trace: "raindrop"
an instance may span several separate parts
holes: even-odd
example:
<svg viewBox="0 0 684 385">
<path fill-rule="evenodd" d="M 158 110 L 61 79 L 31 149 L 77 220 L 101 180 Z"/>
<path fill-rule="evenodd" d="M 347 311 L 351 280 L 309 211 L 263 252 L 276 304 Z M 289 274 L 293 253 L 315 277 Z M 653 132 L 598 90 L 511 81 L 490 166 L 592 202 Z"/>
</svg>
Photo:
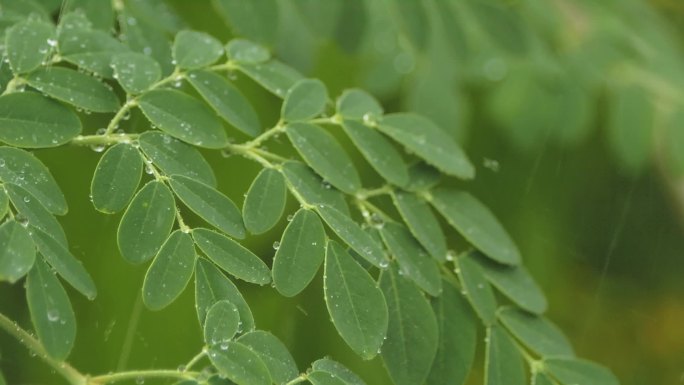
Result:
<svg viewBox="0 0 684 385">
<path fill-rule="evenodd" d="M 274 250 L 278 250 L 280 246 L 280 242 L 279 241 L 275 241 L 273 244 L 273 248 Z"/>
<path fill-rule="evenodd" d="M 30 196 L 26 195 L 28 196 L 24 196 L 23 199 L 23 200 L 25 203 L 29 203 L 31 200 Z"/>
<path fill-rule="evenodd" d="M 290 213 L 287 217 L 287 221 L 290 222 L 293 220 L 294 216 L 291 214 Z"/>
<path fill-rule="evenodd" d="M 89 147 L 94 151 L 99 153 L 104 151 L 105 147 L 105 145 L 103 144 L 96 144 Z"/>
<path fill-rule="evenodd" d="M 16 214 L 15 217 L 16 222 L 20 224 L 22 226 L 26 228 L 29 224 L 29 219 L 25 216 L 21 214 Z"/>
<path fill-rule="evenodd" d="M 50 309 L 49 311 L 48 309 L 47 315 L 48 321 L 53 322 L 55 322 L 59 320 L 59 311 L 55 309 Z"/>
</svg>

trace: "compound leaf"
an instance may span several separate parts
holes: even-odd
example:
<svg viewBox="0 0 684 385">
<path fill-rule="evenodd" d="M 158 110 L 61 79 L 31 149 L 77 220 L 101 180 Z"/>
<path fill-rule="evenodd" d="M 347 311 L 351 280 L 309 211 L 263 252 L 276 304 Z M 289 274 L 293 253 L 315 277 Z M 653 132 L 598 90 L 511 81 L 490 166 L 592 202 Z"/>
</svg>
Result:
<svg viewBox="0 0 684 385">
<path fill-rule="evenodd" d="M 479 265 L 466 255 L 462 255 L 457 258 L 457 271 L 462 285 L 463 291 L 477 313 L 486 325 L 491 325 L 495 322 L 497 305 L 496 299 L 490 285 L 487 281 Z"/>
<path fill-rule="evenodd" d="M 29 225 L 39 229 L 48 234 L 65 247 L 67 246 L 67 238 L 61 225 L 56 219 L 33 195 L 23 188 L 12 184 L 5 184 L 4 187 L 7 192 L 12 203 L 18 213 L 18 217 L 27 220 Z"/>
<path fill-rule="evenodd" d="M 235 336 L 239 327 L 239 312 L 236 306 L 227 300 L 221 300 L 212 305 L 207 312 L 206 319 L 204 326 L 204 340 L 209 346 L 213 346 L 225 344 Z"/>
<path fill-rule="evenodd" d="M 609 369 L 592 362 L 583 359 L 571 358 L 550 358 L 543 361 L 543 364 L 547 372 L 553 376 L 560 384 L 565 385 L 618 385 L 619 381 Z"/>
<path fill-rule="evenodd" d="M 304 77 L 294 69 L 277 60 L 271 60 L 267 62 L 256 64 L 240 64 L 238 68 L 245 74 L 270 92 L 281 98 L 284 98 L 288 90 L 299 80 Z"/>
<path fill-rule="evenodd" d="M 330 373 L 334 375 L 341 380 L 342 380 L 345 385 L 366 385 L 365 382 L 354 373 L 346 367 L 340 363 L 331 359 L 327 358 L 323 358 L 316 361 L 312 363 L 312 369 L 318 371 Z"/>
<path fill-rule="evenodd" d="M 79 27 L 77 28 L 61 28 L 58 41 L 58 47 L 60 55 L 68 62 L 88 71 L 92 72 L 100 76 L 110 78 L 113 74 L 111 63 L 113 56 L 119 53 L 127 52 L 127 48 L 123 44 L 113 37 L 107 32 Z"/>
<path fill-rule="evenodd" d="M 115 213 L 125 208 L 131 200 L 137 189 L 141 179 L 143 166 L 143 160 L 138 150 L 129 144 L 119 143 L 107 150 L 100 159 L 96 168 L 91 185 L 91 196 L 93 204 L 97 210 L 106 213 Z"/>
<path fill-rule="evenodd" d="M 30 19 L 22 21 L 7 29 L 5 37 L 5 52 L 11 68 L 15 74 L 20 74 L 32 71 L 42 65 L 46 60 L 52 48 L 50 43 L 54 41 L 55 28 L 52 24 L 43 21 Z"/>
<path fill-rule="evenodd" d="M 314 206 L 323 205 L 327 205 L 332 207 L 345 214 L 349 215 L 349 208 L 341 192 L 324 183 L 322 179 L 307 166 L 298 161 L 287 161 L 282 166 L 282 172 L 286 179 L 291 189 L 295 191 L 306 203 Z"/>
<path fill-rule="evenodd" d="M 27 229 L 14 220 L 8 220 L 0 226 L 0 281 L 6 281 L 13 283 L 25 275 L 32 267 L 36 258 L 36 248 Z"/>
<path fill-rule="evenodd" d="M 231 341 L 221 344 L 219 348 L 215 347 L 209 350 L 208 356 L 219 373 L 238 385 L 269 385 L 272 383 L 268 369 L 265 364 L 258 355 L 249 348 L 238 342 Z"/>
<path fill-rule="evenodd" d="M 429 252 L 432 257 L 438 261 L 443 262 L 446 260 L 447 250 L 446 238 L 436 217 L 426 202 L 414 194 L 401 191 L 395 191 L 392 195 L 393 201 L 402 218 L 411 232 L 425 249 Z"/>
<path fill-rule="evenodd" d="M 382 116 L 384 112 L 383 108 L 375 98 L 364 90 L 358 89 L 346 89 L 337 100 L 336 107 L 337 113 L 346 119 L 372 119 L 376 119 Z"/>
<path fill-rule="evenodd" d="M 265 331 L 257 330 L 245 334 L 239 337 L 237 341 L 249 348 L 260 357 L 270 372 L 270 376 L 275 384 L 284 384 L 298 376 L 298 371 L 296 363 L 284 344 L 276 337 L 272 334 Z"/>
<path fill-rule="evenodd" d="M 246 229 L 253 234 L 260 234 L 265 232 L 272 228 L 278 222 L 282 215 L 285 207 L 287 190 L 284 178 L 281 173 L 273 169 L 266 168 L 259 173 L 251 185 L 247 192 L 243 206 L 243 216 Z"/>
<path fill-rule="evenodd" d="M 287 92 L 282 106 L 281 115 L 285 121 L 298 121 L 312 118 L 320 114 L 324 111 L 328 98 L 328 94 L 326 86 L 319 79 L 303 79 L 296 82 Z"/>
<path fill-rule="evenodd" d="M 485 385 L 525 385 L 526 382 L 522 357 L 510 337 L 498 326 L 495 325 L 488 328 L 486 342 L 485 375 Z"/>
<path fill-rule="evenodd" d="M 518 339 L 532 350 L 544 357 L 554 356 L 574 356 L 574 352 L 569 342 L 559 328 L 543 317 L 528 313 L 522 310 L 508 307 L 504 308 L 499 311 L 498 317 L 502 324 Z"/>
<path fill-rule="evenodd" d="M 176 62 L 177 67 L 183 69 L 195 69 L 205 67 L 214 63 L 224 54 L 223 47 L 220 41 L 208 34 L 201 32 L 187 30 L 183 30 L 176 34 L 172 50 L 173 57 Z"/>
<path fill-rule="evenodd" d="M 118 98 L 111 88 L 93 77 L 78 71 L 72 69 L 61 67 L 50 67 L 36 70 L 30 73 L 26 78 L 29 85 L 39 91 L 51 97 L 88 111 L 99 112 L 114 112 L 118 110 L 120 105 Z"/>
<path fill-rule="evenodd" d="M 238 38 L 236 38 L 229 41 L 225 48 L 227 54 L 230 59 L 236 63 L 249 64 L 256 64 L 268 61 L 271 57 L 270 52 L 264 47 L 251 41 Z"/>
<path fill-rule="evenodd" d="M 138 94 L 143 92 L 161 79 L 161 68 L 158 62 L 148 55 L 134 52 L 120 53 L 113 56 L 111 64 L 115 78 L 126 92 L 133 94 Z"/>
</svg>

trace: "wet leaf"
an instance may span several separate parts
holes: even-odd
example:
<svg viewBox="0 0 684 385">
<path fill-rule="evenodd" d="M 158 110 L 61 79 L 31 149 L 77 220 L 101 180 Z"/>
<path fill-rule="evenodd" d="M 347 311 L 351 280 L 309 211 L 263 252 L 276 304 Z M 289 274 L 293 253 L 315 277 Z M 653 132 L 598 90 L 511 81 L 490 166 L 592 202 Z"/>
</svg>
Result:
<svg viewBox="0 0 684 385">
<path fill-rule="evenodd" d="M 50 43 L 54 41 L 55 29 L 53 25 L 44 21 L 28 19 L 20 22 L 7 29 L 5 37 L 5 52 L 11 68 L 15 74 L 20 74 L 32 71 L 42 65 L 49 55 L 52 48 Z"/>
<path fill-rule="evenodd" d="M 384 111 L 379 102 L 371 95 L 365 91 L 360 89 L 346 89 L 337 100 L 336 107 L 337 113 L 346 119 L 364 119 L 368 120 L 377 119 L 383 115 Z"/>
<path fill-rule="evenodd" d="M 264 47 L 251 41 L 238 38 L 236 38 L 229 41 L 225 48 L 228 56 L 234 62 L 245 64 L 256 64 L 268 61 L 271 57 L 270 52 Z"/>
<path fill-rule="evenodd" d="M 120 53 L 113 56 L 111 64 L 114 74 L 114 76 L 126 92 L 133 94 L 138 94 L 144 92 L 161 79 L 161 68 L 158 62 L 149 56 L 141 53 L 129 52 L 131 53 Z"/>
<path fill-rule="evenodd" d="M 442 262 L 446 261 L 447 249 L 446 239 L 439 223 L 436 217 L 427 203 L 420 198 L 413 194 L 401 191 L 395 191 L 392 195 L 393 201 L 402 218 L 411 232 L 425 249 L 429 252 L 432 257 L 438 261 Z"/>
<path fill-rule="evenodd" d="M 210 346 L 214 346 L 225 344 L 235 336 L 240 325 L 239 312 L 236 306 L 229 301 L 225 300 L 221 300 L 212 305 L 208 310 L 204 327 L 204 342 Z"/>
<path fill-rule="evenodd" d="M 131 200 L 137 189 L 141 179 L 143 166 L 143 160 L 138 150 L 129 144 L 120 143 L 107 150 L 101 158 L 95 170 L 91 186 L 91 196 L 93 204 L 97 210 L 106 213 L 115 213 L 125 208 Z"/>
<path fill-rule="evenodd" d="M 267 367 L 274 383 L 279 384 L 284 384 L 298 376 L 298 371 L 297 366 L 292 356 L 283 343 L 276 337 L 272 334 L 265 331 L 257 330 L 245 334 L 239 337 L 237 341 L 246 346 L 259 356 Z"/>
<path fill-rule="evenodd" d="M 245 226 L 250 233 L 255 234 L 260 234 L 265 232 L 272 228 L 280 219 L 283 213 L 285 207 L 287 190 L 284 178 L 280 172 L 272 169 L 263 169 L 257 176 L 247 192 L 243 206 L 243 216 Z"/>
<path fill-rule="evenodd" d="M 272 381 L 267 367 L 257 354 L 247 347 L 238 342 L 229 341 L 217 348 L 210 349 L 208 355 L 214 366 L 218 369 L 219 373 L 232 381 L 238 385 L 270 385 Z"/>
<path fill-rule="evenodd" d="M 312 118 L 322 113 L 328 100 L 328 94 L 326 86 L 320 80 L 314 79 L 303 79 L 296 82 L 287 92 L 282 106 L 281 115 L 285 121 L 299 121 Z"/>
<path fill-rule="evenodd" d="M 267 62 L 258 64 L 240 64 L 238 68 L 244 73 L 267 90 L 272 93 L 281 98 L 285 97 L 288 90 L 299 80 L 304 77 L 294 69 L 277 60 L 271 60 Z"/>
<path fill-rule="evenodd" d="M 9 220 L 0 225 L 0 281 L 6 281 L 13 283 L 24 276 L 32 267 L 36 258 L 36 248 L 29 234 L 28 230 L 14 220 Z"/>
<path fill-rule="evenodd" d="M 322 179 L 307 166 L 302 163 L 294 161 L 287 161 L 282 166 L 282 172 L 286 179 L 290 188 L 296 192 L 306 203 L 313 206 L 324 205 L 330 206 L 345 214 L 349 215 L 349 208 L 344 198 L 344 195 L 337 190 L 332 188 L 329 184 L 324 183 Z"/>
<path fill-rule="evenodd" d="M 464 291 L 466 296 L 480 318 L 484 321 L 485 325 L 492 325 L 496 319 L 497 302 L 493 292 L 482 271 L 478 264 L 466 255 L 457 257 L 457 271 Z"/>
<path fill-rule="evenodd" d="M 99 112 L 114 112 L 118 110 L 120 106 L 118 98 L 111 88 L 93 77 L 88 75 L 68 68 L 58 67 L 50 67 L 36 70 L 27 75 L 26 79 L 29 85 L 39 91 L 51 97 L 88 111 Z"/>
<path fill-rule="evenodd" d="M 523 363 L 523 359 L 510 337 L 498 326 L 492 326 L 487 329 L 485 368 L 485 385 L 525 385 L 526 381 Z"/>
<path fill-rule="evenodd" d="M 177 229 L 168 238 L 161 247 L 147 271 L 143 284 L 142 295 L 144 304 L 151 310 L 160 310 L 172 303 L 184 290 L 191 277 L 194 270 L 196 256 L 191 236 Z"/>
<path fill-rule="evenodd" d="M 220 41 L 208 34 L 201 32 L 187 30 L 183 30 L 176 34 L 173 46 L 172 53 L 175 61 L 178 68 L 187 69 L 195 69 L 205 67 L 214 63 L 224 54 L 223 47 Z"/>
</svg>

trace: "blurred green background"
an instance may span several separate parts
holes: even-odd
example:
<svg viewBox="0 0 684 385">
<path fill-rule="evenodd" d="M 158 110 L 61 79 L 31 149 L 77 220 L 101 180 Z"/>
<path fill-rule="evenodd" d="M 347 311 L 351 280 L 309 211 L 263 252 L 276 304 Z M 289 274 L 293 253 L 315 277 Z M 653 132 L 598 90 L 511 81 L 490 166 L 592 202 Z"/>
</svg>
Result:
<svg viewBox="0 0 684 385">
<path fill-rule="evenodd" d="M 226 41 L 237 34 L 268 44 L 281 59 L 308 76 L 322 78 L 334 96 L 347 87 L 365 87 L 382 99 L 387 111 L 416 110 L 431 117 L 462 142 L 478 169 L 478 178 L 464 186 L 491 207 L 520 246 L 527 265 L 550 299 L 549 317 L 567 333 L 579 354 L 611 367 L 625 385 L 671 385 L 684 382 L 684 4 L 676 0 L 273 0 L 278 9 L 256 14 L 273 32 L 257 32 L 218 1 L 150 1 L 164 13 L 132 15 L 141 23 L 162 23 L 164 34 L 181 27 L 207 31 Z M 99 297 L 93 303 L 73 294 L 79 325 L 77 344 L 70 361 L 78 368 L 94 374 L 122 368 L 176 368 L 201 349 L 200 332 L 193 307 L 192 289 L 161 313 L 142 309 L 139 298 L 145 268 L 128 265 L 119 257 L 114 236 L 119 217 L 98 214 L 88 200 L 90 179 L 100 154 L 81 148 L 62 148 L 35 152 L 49 166 L 69 199 L 70 213 L 61 219 L 75 255 L 82 259 L 98 285 Z M 273 331 L 290 347 L 302 370 L 313 360 L 327 354 L 357 370 L 370 385 L 389 384 L 379 359 L 363 363 L 349 350 L 331 326 L 322 299 L 320 278 L 302 294 L 292 299 L 281 298 L 271 288 L 241 285 L 260 328 Z M 58 384 L 62 382 L 6 334 L 0 334 L 0 365 L 11 384 Z M 217 174 L 221 189 L 239 203 L 259 168 L 243 159 L 207 153 Z M 0 310 L 25 326 L 30 324 L 22 287 L 0 284 Z M 265 125 L 276 123 L 280 101 L 241 77 L 238 81 L 260 112 Z M 272 244 L 283 230 L 283 224 L 268 233 L 247 240 L 254 251 L 269 262 L 273 254 Z M 353 153 L 369 187 L 379 184 L 358 155 Z M 106 117 L 83 115 L 91 133 L 104 123 Z M 134 114 L 126 129 L 145 129 Z M 480 370 L 475 370 L 469 382 L 481 383 Z M 268 5 L 271 0 L 252 0 Z"/>
</svg>

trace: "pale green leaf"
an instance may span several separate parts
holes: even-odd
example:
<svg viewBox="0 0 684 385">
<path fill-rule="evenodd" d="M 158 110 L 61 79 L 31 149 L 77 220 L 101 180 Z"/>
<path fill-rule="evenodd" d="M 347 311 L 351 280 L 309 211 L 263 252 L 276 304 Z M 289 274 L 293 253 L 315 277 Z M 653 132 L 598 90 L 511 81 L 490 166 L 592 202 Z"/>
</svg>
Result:
<svg viewBox="0 0 684 385">
<path fill-rule="evenodd" d="M 323 226 L 318 216 L 312 211 L 302 208 L 294 216 L 286 228 L 274 257 L 272 274 L 275 287 L 278 292 L 287 297 L 291 297 L 297 295 L 312 281 L 324 259 L 326 238 Z"/>
<path fill-rule="evenodd" d="M 4 187 L 7 192 L 12 203 L 18 213 L 17 217 L 28 221 L 29 226 L 37 228 L 48 234 L 65 247 L 67 246 L 67 240 L 63 229 L 60 223 L 56 219 L 36 198 L 23 188 L 12 184 L 5 184 Z"/>
<path fill-rule="evenodd" d="M 329 241 L 325 258 L 324 286 L 326 303 L 329 313 L 338 332 L 352 350 L 367 360 L 377 355 L 378 351 L 382 345 L 387 332 L 388 320 L 387 306 L 383 294 L 376 283 L 366 270 L 361 267 L 336 241 Z"/>
<path fill-rule="evenodd" d="M 229 41 L 225 48 L 227 54 L 230 59 L 236 63 L 249 64 L 256 64 L 268 61 L 271 57 L 270 52 L 265 47 L 248 40 L 237 38 Z"/>
<path fill-rule="evenodd" d="M 366 385 L 364 381 L 356 375 L 356 374 L 340 363 L 331 359 L 327 358 L 323 358 L 316 361 L 312 363 L 312 369 L 319 371 L 330 373 L 334 375 L 341 380 L 342 380 L 345 385 Z"/>
<path fill-rule="evenodd" d="M 456 258 L 457 270 L 462 286 L 463 291 L 471 304 L 480 318 L 484 321 L 485 325 L 492 325 L 496 319 L 497 302 L 492 289 L 490 285 L 487 281 L 482 270 L 478 264 L 466 255 L 463 255 Z"/>
<path fill-rule="evenodd" d="M 414 283 L 401 276 L 396 268 L 392 267 L 382 273 L 379 284 L 386 299 L 389 312 L 389 325 L 386 340 L 382 348 L 382 356 L 383 362 L 393 382 L 397 385 L 416 385 L 424 383 L 429 373 L 438 348 L 439 333 L 437 320 L 429 303 Z"/>
<path fill-rule="evenodd" d="M 216 112 L 219 116 L 242 132 L 252 137 L 258 135 L 262 130 L 261 124 L 258 116 L 254 108 L 247 98 L 225 77 L 209 71 L 193 71 L 188 74 L 187 78 L 190 83 L 204 99 Z"/>
<path fill-rule="evenodd" d="M 337 113 L 346 119 L 363 119 L 367 121 L 377 119 L 383 115 L 384 111 L 379 102 L 371 95 L 365 91 L 360 89 L 346 89 L 337 100 L 336 105 Z"/>
<path fill-rule="evenodd" d="M 498 317 L 502 324 L 518 339 L 532 350 L 542 356 L 574 356 L 574 351 L 567 338 L 558 327 L 543 317 L 528 313 L 522 310 L 514 308 L 503 308 L 498 312 Z"/>
<path fill-rule="evenodd" d="M 390 252 L 397 260 L 401 273 L 416 283 L 424 291 L 433 296 L 438 296 L 442 290 L 442 283 L 439 268 L 437 264 L 427 253 L 407 229 L 399 224 L 392 222 L 386 222 L 380 231 L 382 237 Z"/>
<path fill-rule="evenodd" d="M 398 16 L 398 22 L 402 36 L 407 37 L 411 44 L 420 51 L 426 48 L 430 37 L 430 22 L 428 12 L 423 1 L 419 0 L 395 0 L 390 3 L 393 7 Z"/>
<path fill-rule="evenodd" d="M 270 376 L 275 384 L 284 384 L 298 376 L 298 371 L 296 363 L 284 344 L 276 337 L 272 334 L 265 331 L 257 330 L 245 334 L 239 337 L 237 341 L 246 346 L 259 356 L 270 372 Z"/>
<path fill-rule="evenodd" d="M 171 187 L 180 200 L 194 212 L 210 224 L 214 226 L 227 234 L 240 239 L 245 238 L 245 230 L 240 211 L 230 199 L 217 190 L 203 183 L 187 177 L 179 175 L 173 175 L 170 180 Z"/>
<path fill-rule="evenodd" d="M 86 70 L 107 78 L 112 77 L 113 73 L 112 69 L 110 65 L 114 55 L 127 51 L 126 47 L 113 37 L 107 32 L 82 28 L 61 28 L 58 41 L 58 49 L 61 56 L 64 60 Z"/>
<path fill-rule="evenodd" d="M 286 132 L 290 141 L 298 152 L 311 167 L 328 182 L 345 193 L 353 194 L 361 188 L 360 178 L 352 160 L 339 143 L 333 136 L 321 127 L 307 123 L 294 123 L 286 125 Z"/>
<path fill-rule="evenodd" d="M 24 276 L 32 267 L 36 258 L 36 248 L 29 234 L 28 230 L 14 220 L 10 220 L 0 225 L 0 281 L 6 281 L 13 283 Z"/>
<path fill-rule="evenodd" d="M 238 385 L 269 385 L 272 383 L 268 369 L 263 361 L 252 350 L 238 342 L 229 341 L 218 347 L 213 348 L 209 350 L 208 355 L 212 363 L 221 375 Z"/>
<path fill-rule="evenodd" d="M 125 0 L 125 8 L 133 14 L 137 18 L 136 21 L 148 23 L 150 27 L 163 32 L 174 34 L 184 27 L 185 23 L 180 14 L 175 11 L 175 7 L 163 0 Z"/>
<path fill-rule="evenodd" d="M 175 220 L 175 203 L 171 191 L 162 182 L 150 181 L 138 192 L 125 212 L 118 227 L 117 240 L 122 257 L 130 263 L 139 264 L 144 262 L 156 255 L 159 249 L 166 240 Z"/>
<path fill-rule="evenodd" d="M 43 163 L 30 153 L 19 149 L 8 147 L 0 147 L 0 181 L 16 185 L 22 187 L 38 199 L 43 206 L 50 212 L 59 215 L 63 215 L 67 213 L 67 204 L 64 196 L 52 175 Z"/>
<path fill-rule="evenodd" d="M 385 254 L 379 243 L 377 242 L 353 220 L 345 214 L 330 206 L 320 205 L 315 208 L 318 213 L 325 222 L 340 238 L 344 242 L 362 257 L 375 266 L 383 268 L 387 267 L 388 262 Z"/>
<path fill-rule="evenodd" d="M 148 158 L 162 171 L 167 175 L 181 175 L 204 183 L 213 187 L 216 187 L 216 180 L 213 171 L 208 163 L 197 149 L 170 136 L 159 132 L 149 131 L 142 134 L 139 138 L 140 147 Z"/>
<path fill-rule="evenodd" d="M 465 298 L 451 285 L 445 282 L 442 295 L 432 300 L 432 307 L 438 323 L 439 335 L 438 349 L 429 375 L 426 383 L 433 385 L 462 385 L 467 378 L 473 364 L 476 351 L 477 326 L 475 316 Z"/>
<path fill-rule="evenodd" d="M 440 171 L 424 162 L 418 161 L 409 166 L 408 170 L 409 174 L 409 180 L 407 184 L 401 187 L 405 190 L 413 192 L 423 192 L 432 188 L 439 183 L 443 174 Z"/>
<path fill-rule="evenodd" d="M 276 60 L 271 60 L 267 62 L 256 64 L 240 64 L 238 68 L 244 73 L 267 90 L 280 98 L 284 98 L 288 90 L 299 80 L 304 77 L 294 69 Z"/>
<path fill-rule="evenodd" d="M 87 111 L 100 112 L 114 112 L 118 110 L 120 106 L 119 100 L 109 85 L 103 83 L 93 77 L 78 71 L 72 69 L 61 67 L 49 67 L 39 69 L 28 74 L 26 78 L 29 85 L 39 91 L 51 97 L 70 104 Z"/>
<path fill-rule="evenodd" d="M 309 382 L 313 385 L 345 385 L 345 382 L 332 373 L 321 371 L 315 370 L 307 374 L 307 378 Z"/>
<path fill-rule="evenodd" d="M 467 240 L 486 255 L 496 261 L 508 265 L 517 265 L 522 261 L 517 247 L 501 224 L 487 207 L 473 196 L 466 192 L 448 188 L 438 188 L 431 193 L 431 203 L 449 223 L 453 227 Z"/>
<path fill-rule="evenodd" d="M 207 312 L 206 319 L 204 326 L 204 340 L 209 346 L 224 345 L 235 336 L 239 327 L 239 312 L 236 306 L 227 300 L 221 300 L 212 305 Z"/>
<path fill-rule="evenodd" d="M 60 13 L 72 12 L 83 13 L 92 23 L 95 28 L 105 31 L 111 31 L 114 23 L 114 11 L 111 2 L 98 2 L 90 0 L 69 0 L 64 2 L 63 8 Z"/>
<path fill-rule="evenodd" d="M 583 359 L 567 358 L 550 358 L 542 361 L 546 371 L 550 374 L 562 385 L 619 385 L 619 381 L 609 369 L 597 364 Z"/>
<path fill-rule="evenodd" d="M 121 30 L 122 39 L 130 50 L 148 56 L 156 61 L 159 65 L 163 75 L 170 75 L 173 71 L 175 67 L 173 64 L 171 42 L 166 34 L 162 31 L 156 28 L 147 20 L 140 19 L 132 15 L 128 10 L 124 10 L 119 18 L 119 26 Z"/>
<path fill-rule="evenodd" d="M 231 239 L 219 233 L 202 228 L 193 230 L 193 237 L 197 245 L 211 260 L 228 273 L 247 282 L 263 285 L 271 281 L 269 269 L 263 261 L 249 250 Z"/>
<path fill-rule="evenodd" d="M 178 68 L 185 69 L 195 69 L 208 66 L 216 62 L 224 53 L 222 43 L 211 35 L 201 32 L 184 30 L 176 33 L 172 51 L 174 59 Z"/>
<path fill-rule="evenodd" d="M 274 0 L 263 0 L 246 2 L 241 0 L 214 0 L 213 3 L 221 16 L 225 19 L 232 29 L 235 35 L 245 37 L 263 44 L 274 44 L 278 33 L 279 20 L 278 3 Z"/>
<path fill-rule="evenodd" d="M 326 86 L 319 79 L 303 79 L 298 81 L 288 90 L 283 103 L 281 111 L 282 118 L 286 121 L 297 121 L 310 119 L 320 114 L 324 111 L 328 98 L 328 94 Z"/>
<path fill-rule="evenodd" d="M 408 169 L 401 155 L 397 150 L 383 135 L 359 122 L 352 120 L 345 120 L 342 126 L 346 133 L 364 157 L 378 174 L 391 183 L 397 185 L 402 186 L 408 183 L 409 178 Z"/>
<path fill-rule="evenodd" d="M 55 27 L 49 23 L 43 21 L 28 19 L 21 22 L 7 29 L 5 36 L 5 52 L 11 68 L 15 74 L 22 74 L 33 70 L 42 65 L 46 60 L 52 48 L 50 43 L 54 40 Z"/>
<path fill-rule="evenodd" d="M 40 253 L 51 267 L 73 287 L 89 299 L 92 300 L 97 296 L 97 289 L 90 275 L 79 260 L 64 246 L 57 241 L 50 235 L 36 228 L 31 231 L 31 236 Z"/>
<path fill-rule="evenodd" d="M 128 53 L 120 53 L 113 56 L 111 65 L 116 79 L 126 92 L 133 94 L 138 94 L 144 92 L 161 79 L 161 68 L 158 62 L 151 57 L 147 55 L 139 53 L 130 52 Z"/>
<path fill-rule="evenodd" d="M 96 168 L 91 185 L 91 199 L 96 209 L 105 213 L 115 213 L 125 208 L 131 200 L 137 189 L 141 179 L 143 166 L 143 160 L 138 150 L 129 144 L 120 143 L 107 150 L 100 159 Z"/>
<path fill-rule="evenodd" d="M 336 189 L 332 189 L 330 185 L 323 182 L 324 181 L 307 166 L 299 162 L 293 161 L 287 161 L 282 166 L 282 171 L 288 183 L 289 187 L 293 190 L 308 204 L 316 206 L 321 205 L 327 205 L 332 207 L 345 214 L 349 215 L 349 208 L 342 193 Z"/>
<path fill-rule="evenodd" d="M 171 304 L 184 290 L 193 273 L 196 257 L 192 237 L 180 230 L 175 230 L 168 238 L 161 247 L 147 271 L 142 288 L 142 296 L 144 304 L 151 310 L 159 310 Z"/>
<path fill-rule="evenodd" d="M 180 91 L 166 89 L 149 91 L 139 98 L 139 106 L 147 118 L 157 127 L 168 134 L 186 142 L 200 147 L 211 148 L 222 148 L 228 144 L 227 136 L 217 116 L 201 101 Z"/>
<path fill-rule="evenodd" d="M 523 363 L 523 359 L 514 343 L 508 335 L 498 326 L 489 326 L 487 331 L 486 344 L 485 371 L 485 385 L 525 385 L 526 381 Z"/>
<path fill-rule="evenodd" d="M 429 120 L 421 116 L 408 113 L 393 113 L 385 116 L 378 125 L 378 129 L 401 144 L 409 151 L 446 173 L 464 179 L 472 179 L 475 174 L 475 169 L 463 150 L 448 134 Z"/>
<path fill-rule="evenodd" d="M 425 249 L 429 252 L 432 257 L 438 261 L 442 262 L 446 261 L 447 248 L 446 239 L 439 223 L 436 217 L 426 202 L 417 196 L 411 193 L 400 191 L 395 191 L 392 195 L 393 201 L 402 218 L 411 232 Z"/>
<path fill-rule="evenodd" d="M 552 381 L 546 374 L 539 372 L 537 372 L 532 376 L 531 385 L 556 385 Z"/>
<path fill-rule="evenodd" d="M 66 143 L 78 135 L 82 128 L 79 118 L 73 111 L 62 104 L 34 92 L 25 92 L 21 93 L 13 93 L 0 96 L 0 141 L 16 147 L 32 148 L 55 147 Z"/>
<path fill-rule="evenodd" d="M 68 296 L 59 281 L 42 259 L 38 258 L 27 277 L 26 284 L 26 294 L 32 322 L 39 340 L 49 355 L 59 361 L 64 360 L 69 354 L 74 344 L 76 333 L 76 319 Z"/>
<path fill-rule="evenodd" d="M 272 228 L 278 222 L 282 215 L 285 207 L 287 190 L 284 178 L 281 173 L 273 169 L 263 169 L 257 176 L 247 192 L 243 206 L 243 216 L 245 226 L 250 233 L 255 234 L 260 234 L 265 232 Z"/>
<path fill-rule="evenodd" d="M 7 214 L 9 211 L 9 198 L 7 194 L 4 189 L 0 189 L 0 220 L 4 219 Z"/>
<path fill-rule="evenodd" d="M 216 267 L 210 262 L 202 258 L 198 259 L 195 271 L 195 298 L 196 308 L 200 325 L 204 325 L 207 312 L 212 305 L 221 300 L 228 300 L 237 307 L 240 314 L 240 326 L 238 333 L 245 331 L 250 331 L 254 329 L 254 319 L 248 305 L 235 285 Z"/>
</svg>

